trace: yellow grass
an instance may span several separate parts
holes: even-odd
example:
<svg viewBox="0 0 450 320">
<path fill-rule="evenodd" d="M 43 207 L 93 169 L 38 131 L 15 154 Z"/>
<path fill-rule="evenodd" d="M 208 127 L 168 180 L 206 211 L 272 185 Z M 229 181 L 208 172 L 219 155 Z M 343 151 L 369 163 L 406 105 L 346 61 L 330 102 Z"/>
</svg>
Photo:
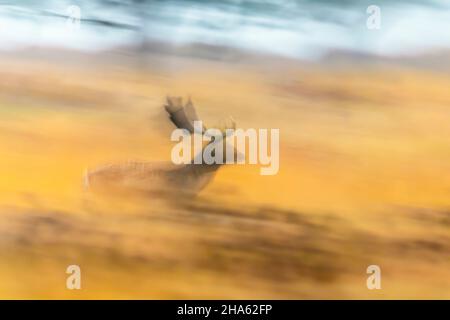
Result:
<svg viewBox="0 0 450 320">
<path fill-rule="evenodd" d="M 257 66 L 167 57 L 161 69 L 152 65 L 146 69 L 127 64 L 100 63 L 96 65 L 53 63 L 47 60 L 2 59 L 0 76 L 0 298 L 409 298 L 450 298 L 450 125 L 450 79 L 437 73 L 415 70 L 380 68 L 329 69 L 292 63 L 273 70 Z M 170 160 L 171 143 L 169 139 L 172 128 L 162 108 L 165 94 L 191 95 L 202 118 L 212 126 L 231 114 L 242 128 L 280 128 L 280 170 L 277 176 L 260 176 L 258 166 L 227 166 L 219 171 L 213 183 L 191 203 L 168 204 L 158 199 L 125 196 L 97 197 L 82 189 L 82 175 L 85 169 L 107 163 L 131 160 Z M 71 263 L 82 267 L 82 291 L 67 291 L 65 269 Z M 382 290 L 369 291 L 366 287 L 366 267 L 375 263 L 382 268 Z M 94 56 L 90 60 L 101 62 L 102 57 Z"/>
</svg>

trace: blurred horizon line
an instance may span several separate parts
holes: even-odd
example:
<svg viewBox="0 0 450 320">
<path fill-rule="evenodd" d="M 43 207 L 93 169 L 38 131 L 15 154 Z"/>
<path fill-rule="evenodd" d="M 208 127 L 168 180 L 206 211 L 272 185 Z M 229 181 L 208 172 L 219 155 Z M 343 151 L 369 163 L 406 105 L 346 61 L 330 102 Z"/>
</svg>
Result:
<svg viewBox="0 0 450 320">
<path fill-rule="evenodd" d="M 347 0 L 341 6 L 331 1 L 314 2 L 305 0 L 237 1 L 206 2 L 202 1 L 132 1 L 118 0 L 113 3 L 101 0 L 48 1 L 28 1 L 23 5 L 0 3 L 0 49 L 9 50 L 26 47 L 51 47 L 70 48 L 85 51 L 100 51 L 118 47 L 141 46 L 148 42 L 165 42 L 175 46 L 183 46 L 195 44 L 220 48 L 228 48 L 298 59 L 314 60 L 331 51 L 346 51 L 390 57 L 407 55 L 435 50 L 450 50 L 450 4 L 442 1 L 413 2 L 399 1 L 380 1 L 381 23 L 379 30 L 369 30 L 366 25 L 368 17 L 367 7 L 373 4 L 369 1 L 356 2 Z M 68 19 L 78 20 L 79 24 L 75 29 L 68 26 Z"/>
</svg>

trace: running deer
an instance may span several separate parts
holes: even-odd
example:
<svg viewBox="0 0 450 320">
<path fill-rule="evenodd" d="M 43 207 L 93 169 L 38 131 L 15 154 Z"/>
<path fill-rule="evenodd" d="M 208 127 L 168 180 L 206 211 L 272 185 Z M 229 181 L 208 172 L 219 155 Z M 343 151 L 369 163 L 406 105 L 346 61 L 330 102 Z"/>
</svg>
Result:
<svg viewBox="0 0 450 320">
<path fill-rule="evenodd" d="M 202 151 L 194 155 L 190 163 L 177 165 L 170 161 L 166 162 L 141 162 L 131 161 L 126 163 L 109 165 L 101 167 L 85 173 L 84 182 L 85 187 L 92 189 L 117 188 L 130 191 L 133 190 L 144 192 L 156 192 L 162 194 L 169 194 L 173 195 L 173 191 L 175 190 L 184 194 L 196 194 L 210 183 L 221 164 L 205 164 L 207 163 L 198 164 L 193 161 L 198 157 L 202 157 L 204 148 L 208 145 L 204 145 Z M 200 121 L 200 120 L 190 99 L 184 106 L 181 97 L 168 97 L 164 106 L 169 115 L 170 120 L 177 128 L 186 130 L 191 136 L 195 134 L 204 134 L 206 130 L 205 126 L 199 130 L 202 132 L 195 132 L 196 128 L 193 121 Z M 221 129 L 224 149 L 226 144 L 226 129 L 235 129 L 235 123 L 232 119 L 232 127 Z M 208 144 L 217 143 L 216 139 L 212 139 Z M 234 149 L 234 157 L 238 156 L 236 149 Z"/>
</svg>

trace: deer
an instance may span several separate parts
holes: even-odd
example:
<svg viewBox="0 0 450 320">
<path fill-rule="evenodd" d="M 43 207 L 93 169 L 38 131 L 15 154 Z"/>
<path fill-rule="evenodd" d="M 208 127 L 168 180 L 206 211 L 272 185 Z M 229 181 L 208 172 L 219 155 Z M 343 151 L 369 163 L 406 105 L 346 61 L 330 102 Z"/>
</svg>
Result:
<svg viewBox="0 0 450 320">
<path fill-rule="evenodd" d="M 201 157 L 204 149 L 207 145 L 213 143 L 218 143 L 217 139 L 212 139 L 209 143 L 203 146 L 202 151 L 195 155 L 188 164 L 175 164 L 171 161 L 163 162 L 145 162 L 131 161 L 124 163 L 106 165 L 92 170 L 86 170 L 84 177 L 84 186 L 88 189 L 99 189 L 110 188 L 130 191 L 134 190 L 144 192 L 172 195 L 177 191 L 177 194 L 190 195 L 196 195 L 210 183 L 219 169 L 226 162 L 209 164 L 203 163 L 199 164 L 194 162 L 196 157 Z M 167 97 L 164 107 L 171 121 L 177 128 L 185 130 L 191 135 L 198 134 L 205 134 L 206 128 L 204 125 L 199 132 L 197 132 L 193 121 L 201 121 L 190 98 L 184 105 L 182 97 Z M 223 145 L 225 150 L 227 133 L 227 129 L 237 128 L 235 122 L 231 117 L 231 126 L 220 130 L 225 143 Z M 234 148 L 234 157 L 239 156 L 238 152 Z"/>
</svg>

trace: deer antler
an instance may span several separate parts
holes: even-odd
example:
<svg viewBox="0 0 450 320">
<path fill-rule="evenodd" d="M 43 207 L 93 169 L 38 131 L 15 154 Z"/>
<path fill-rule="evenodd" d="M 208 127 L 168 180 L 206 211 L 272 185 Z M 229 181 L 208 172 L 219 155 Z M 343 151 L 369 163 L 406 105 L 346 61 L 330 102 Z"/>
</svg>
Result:
<svg viewBox="0 0 450 320">
<path fill-rule="evenodd" d="M 201 121 L 197 114 L 194 106 L 190 98 L 189 98 L 187 102 L 183 107 L 183 102 L 181 97 L 167 97 L 167 102 L 165 106 L 166 111 L 169 113 L 170 119 L 175 125 L 178 128 L 184 129 L 188 130 L 191 134 L 196 133 L 201 134 L 205 134 L 206 128 L 204 125 L 201 132 L 195 132 L 194 121 Z M 225 138 L 230 134 L 226 131 L 231 128 L 234 131 L 236 128 L 236 123 L 234 119 L 230 116 L 219 128 Z"/>
<path fill-rule="evenodd" d="M 194 126 L 194 121 L 200 121 L 192 102 L 189 97 L 187 104 L 183 106 L 183 102 L 181 97 L 167 97 L 167 103 L 165 106 L 166 111 L 169 113 L 170 119 L 176 126 L 178 128 L 184 129 L 188 130 L 192 135 L 195 131 Z M 202 131 L 195 133 L 203 134 L 206 129 L 203 125 Z"/>
</svg>

